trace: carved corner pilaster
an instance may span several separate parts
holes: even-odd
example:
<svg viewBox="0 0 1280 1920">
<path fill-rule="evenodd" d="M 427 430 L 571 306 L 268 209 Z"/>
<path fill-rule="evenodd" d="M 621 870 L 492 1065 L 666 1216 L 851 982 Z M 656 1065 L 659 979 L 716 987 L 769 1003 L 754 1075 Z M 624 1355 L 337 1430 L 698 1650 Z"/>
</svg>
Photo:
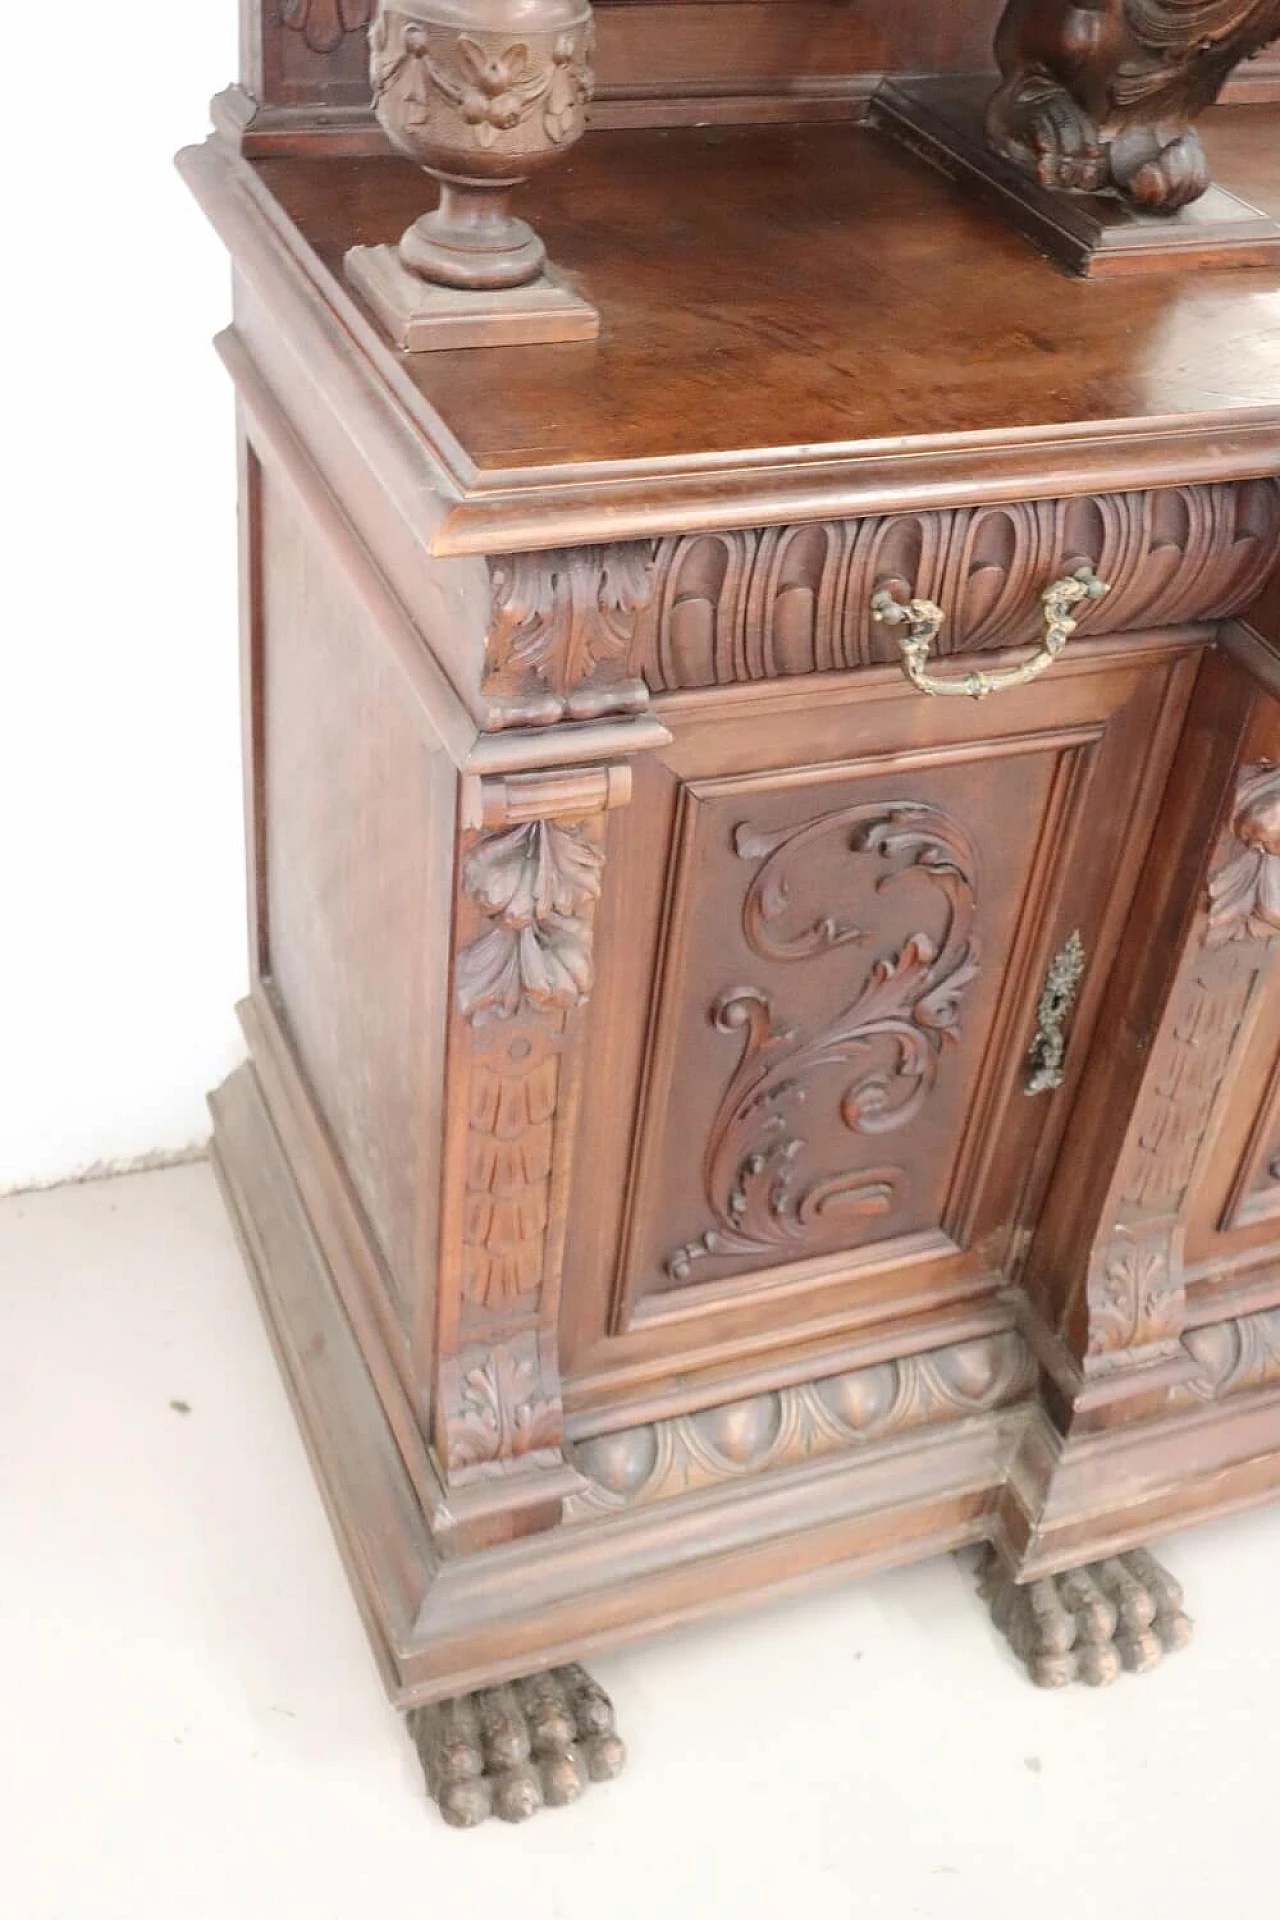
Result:
<svg viewBox="0 0 1280 1920">
<path fill-rule="evenodd" d="M 1185 1211 L 1213 1135 L 1218 1108 L 1250 1035 L 1256 1007 L 1280 954 L 1280 767 L 1253 763 L 1239 774 L 1229 821 L 1215 851 L 1205 892 L 1152 1053 L 1123 1152 L 1105 1230 L 1094 1242 L 1085 1283 L 1087 1330 L 1082 1365 L 1086 1380 L 1182 1357 L 1185 1304 L 1183 1249 Z"/>
<path fill-rule="evenodd" d="M 581 1079 L 584 1011 L 594 983 L 593 923 L 604 877 L 606 814 L 630 798 L 630 773 L 624 765 L 489 777 L 475 782 L 459 845 L 448 1084 L 446 1166 L 433 1445 L 455 1509 L 477 1521 L 526 1509 L 525 1525 L 552 1524 L 579 1477 L 566 1464 L 556 1335 L 566 1210 Z"/>
<path fill-rule="evenodd" d="M 654 591 L 654 548 L 649 542 L 618 542 L 606 546 L 501 556 L 490 560 L 491 612 L 483 693 L 487 708 L 485 722 L 489 731 L 636 714 L 648 707 L 648 686 L 628 670 L 640 615 L 649 607 Z"/>
</svg>

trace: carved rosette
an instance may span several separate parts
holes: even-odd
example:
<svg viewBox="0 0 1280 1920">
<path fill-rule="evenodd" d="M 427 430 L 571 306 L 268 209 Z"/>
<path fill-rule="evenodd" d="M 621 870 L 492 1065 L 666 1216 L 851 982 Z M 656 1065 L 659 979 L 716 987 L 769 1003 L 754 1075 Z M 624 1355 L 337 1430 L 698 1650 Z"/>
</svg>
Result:
<svg viewBox="0 0 1280 1920">
<path fill-rule="evenodd" d="M 436 1448 L 452 1485 L 547 1467 L 561 1461 L 561 1406 L 555 1342 L 564 1200 L 581 1070 L 581 1015 L 593 983 L 592 933 L 603 873 L 605 812 L 628 798 L 626 769 L 606 768 L 488 779 L 480 783 L 480 825 L 465 832 L 459 858 L 460 881 L 449 1070 L 448 1187 L 457 1197 L 446 1224 Z"/>
<path fill-rule="evenodd" d="M 778 1024 L 768 996 L 754 986 L 731 990 L 718 998 L 710 1014 L 720 1032 L 743 1035 L 741 1055 L 717 1110 L 704 1160 L 704 1186 L 713 1221 L 699 1239 L 676 1250 L 666 1262 L 672 1279 L 685 1282 L 698 1262 L 771 1253 L 797 1258 L 890 1214 L 901 1200 L 907 1175 L 898 1165 L 847 1166 L 832 1174 L 802 1175 L 805 1143 L 798 1120 L 815 1074 L 839 1065 L 852 1071 L 839 1102 L 840 1119 L 852 1135 L 890 1135 L 914 1121 L 936 1084 L 942 1054 L 959 1039 L 961 1000 L 979 971 L 979 945 L 974 935 L 976 851 L 958 823 L 928 805 L 870 803 L 825 814 L 801 826 L 767 834 L 740 826 L 734 840 L 738 857 L 759 863 L 745 896 L 742 925 L 748 944 L 765 960 L 801 961 L 836 947 L 866 944 L 869 934 L 830 915 L 798 929 L 790 925 L 791 875 L 814 847 L 838 835 L 850 853 L 871 861 L 871 896 L 881 898 L 908 878 L 928 881 L 941 906 L 942 933 L 915 931 L 899 948 L 872 958 L 859 992 L 833 1022 L 808 1035 Z"/>
<path fill-rule="evenodd" d="M 573 1448 L 573 1460 L 591 1483 L 588 1491 L 569 1500 L 566 1518 L 584 1518 L 727 1485 L 747 1477 L 792 1468 L 891 1439 L 912 1429 L 992 1412 L 1028 1396 L 1035 1382 L 1035 1367 L 1023 1339 L 1011 1331 L 833 1376 L 581 1442 Z"/>
<path fill-rule="evenodd" d="M 504 556 L 489 561 L 492 601 L 484 686 L 488 729 L 553 724 L 565 719 L 586 720 L 642 711 L 648 702 L 647 686 L 628 671 L 628 660 L 640 613 L 649 605 L 653 590 L 653 550 L 650 543 L 626 542 L 606 546 Z"/>
<path fill-rule="evenodd" d="M 1214 1129 L 1218 1107 L 1236 1060 L 1247 1043 L 1257 1003 L 1280 950 L 1280 768 L 1254 764 L 1241 772 L 1228 825 L 1215 852 L 1205 900 L 1177 979 L 1120 1167 L 1114 1225 L 1089 1264 L 1086 1371 L 1098 1372 L 1145 1363 L 1178 1352 L 1184 1317 L 1182 1218 Z"/>
<path fill-rule="evenodd" d="M 594 83 L 592 68 L 593 20 L 586 0 L 382 0 L 370 34 L 370 74 L 375 114 L 394 144 L 443 182 L 440 208 L 415 224 L 401 241 L 400 260 L 413 272 L 446 285 L 478 289 L 521 285 L 539 275 L 546 253 L 531 230 L 507 211 L 508 191 L 565 151 L 582 136 Z"/>
<path fill-rule="evenodd" d="M 1114 192 L 1148 212 L 1173 213 L 1199 199 L 1211 184 L 1210 166 L 1192 122 L 1217 98 L 1235 66 L 1280 35 L 1280 0 L 1090 0 L 1008 0 L 995 42 L 1003 80 L 988 109 L 988 133 L 994 149 L 1048 188 L 1077 193 Z"/>
</svg>

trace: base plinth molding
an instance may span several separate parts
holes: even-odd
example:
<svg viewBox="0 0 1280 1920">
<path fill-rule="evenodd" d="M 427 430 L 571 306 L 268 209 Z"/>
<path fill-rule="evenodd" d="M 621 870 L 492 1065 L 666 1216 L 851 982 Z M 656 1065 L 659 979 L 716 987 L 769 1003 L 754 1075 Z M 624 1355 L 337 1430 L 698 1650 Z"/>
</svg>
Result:
<svg viewBox="0 0 1280 1920">
<path fill-rule="evenodd" d="M 599 313 L 555 269 L 547 268 L 534 280 L 522 286 L 476 291 L 436 285 L 404 267 L 395 246 L 353 247 L 345 257 L 346 278 L 373 311 L 398 348 L 414 352 L 470 347 L 554 343 L 595 339 L 599 332 Z"/>
<path fill-rule="evenodd" d="M 470 1828 L 493 1816 L 515 1824 L 546 1807 L 568 1805 L 580 1798 L 590 1783 L 615 1779 L 625 1764 L 625 1749 L 617 1733 L 610 1699 L 580 1664 L 570 1664 L 503 1686 L 488 1688 L 410 1712 L 407 1723 L 423 1766 L 428 1789 L 448 1825 Z"/>
<path fill-rule="evenodd" d="M 1160 1663 L 1165 1654 L 1183 1649 L 1191 1638 L 1191 1623 L 1184 1613 L 1181 1587 L 1148 1551 L 1138 1549 L 1019 1586 L 994 1551 L 988 1550 L 979 1569 L 979 1588 L 990 1607 L 992 1618 L 1039 1687 L 1056 1688 L 1078 1681 L 1093 1686 L 1109 1685 L 1124 1670 L 1142 1674 Z"/>
</svg>

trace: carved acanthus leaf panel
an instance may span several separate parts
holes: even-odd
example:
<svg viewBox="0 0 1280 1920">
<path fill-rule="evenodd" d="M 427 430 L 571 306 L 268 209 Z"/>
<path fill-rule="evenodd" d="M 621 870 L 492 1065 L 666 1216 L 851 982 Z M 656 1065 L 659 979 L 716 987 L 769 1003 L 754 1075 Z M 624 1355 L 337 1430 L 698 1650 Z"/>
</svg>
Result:
<svg viewBox="0 0 1280 1920">
<path fill-rule="evenodd" d="M 871 865 L 870 901 L 881 900 L 908 877 L 929 882 L 944 908 L 942 938 L 921 930 L 870 961 L 860 990 L 833 1022 L 806 1036 L 778 1024 L 768 995 L 754 986 L 729 989 L 716 1000 L 710 1016 L 720 1032 L 743 1035 L 740 1058 L 719 1105 L 704 1157 L 704 1189 L 713 1224 L 667 1259 L 670 1278 L 684 1282 L 697 1262 L 780 1250 L 795 1256 L 827 1242 L 834 1227 L 847 1234 L 862 1220 L 879 1221 L 895 1209 L 907 1177 L 898 1165 L 861 1167 L 800 1179 L 805 1142 L 798 1117 L 816 1074 L 835 1067 L 852 1070 L 839 1102 L 840 1119 L 851 1134 L 891 1135 L 914 1120 L 935 1084 L 942 1051 L 958 1039 L 962 996 L 979 971 L 979 946 L 973 934 L 976 852 L 960 825 L 936 808 L 921 804 L 868 803 L 826 813 L 796 828 L 765 834 L 740 825 L 734 845 L 739 858 L 760 863 L 745 895 L 742 926 L 749 946 L 765 960 L 804 960 L 838 945 L 869 943 L 871 935 L 828 915 L 799 928 L 789 927 L 793 877 L 811 849 L 836 837 Z"/>
<path fill-rule="evenodd" d="M 932 600 L 947 610 L 942 655 L 1030 645 L 1040 633 L 1040 595 L 1048 582 L 1089 563 L 1112 587 L 1106 601 L 1082 613 L 1081 633 L 1126 631 L 1223 617 L 1249 604 L 1271 572 L 1280 531 L 1280 482 L 1268 479 L 1241 484 L 1191 485 L 1148 491 L 665 538 L 655 549 L 653 597 L 638 611 L 629 668 L 654 691 L 731 684 L 793 674 L 850 669 L 897 659 L 893 644 L 871 618 L 871 598 L 880 589 Z"/>
<path fill-rule="evenodd" d="M 445 1267 L 459 1278 L 447 1286 L 441 1337 L 438 1451 L 454 1482 L 513 1471 L 556 1454 L 560 1439 L 561 1401 L 554 1340 L 559 1286 L 556 1192 L 566 1177 L 581 1066 L 581 1012 L 592 987 L 592 931 L 603 871 L 605 811 L 626 799 L 630 786 L 615 768 L 482 781 L 482 825 L 465 833 L 459 859 L 460 891 L 450 1066 L 449 1178 L 459 1198 L 454 1231 L 446 1236 Z"/>
<path fill-rule="evenodd" d="M 578 1443 L 572 1458 L 592 1486 L 566 1503 L 566 1518 L 581 1518 L 676 1497 L 855 1450 L 922 1426 L 968 1418 L 1009 1406 L 1032 1391 L 1035 1366 L 1022 1338 L 1012 1331 L 830 1377 Z"/>
<path fill-rule="evenodd" d="M 456 1395 L 449 1426 L 448 1466 L 456 1479 L 470 1472 L 502 1472 L 508 1465 L 541 1455 L 556 1458 L 561 1440 L 561 1409 L 557 1396 L 546 1389 L 536 1334 L 525 1334 L 495 1348 L 465 1347 L 450 1370 L 456 1381 Z"/>
<path fill-rule="evenodd" d="M 629 676 L 628 659 L 639 617 L 653 593 L 653 551 L 650 543 L 626 542 L 606 546 L 503 556 L 489 562 L 492 600 L 484 689 L 488 728 L 551 724 L 566 718 L 585 719 L 643 710 L 649 694 L 642 680 Z"/>
<path fill-rule="evenodd" d="M 1280 936 L 1280 770 L 1267 764 L 1245 767 L 1237 783 L 1231 817 L 1215 851 L 1206 896 L 1176 980 L 1119 1171 L 1115 1224 L 1090 1261 L 1088 1284 L 1089 1328 L 1086 1367 L 1104 1371 L 1145 1361 L 1174 1350 L 1182 1330 L 1185 1301 L 1182 1250 L 1182 1220 L 1234 1062 L 1249 1032 L 1262 983 L 1273 968 Z"/>
</svg>

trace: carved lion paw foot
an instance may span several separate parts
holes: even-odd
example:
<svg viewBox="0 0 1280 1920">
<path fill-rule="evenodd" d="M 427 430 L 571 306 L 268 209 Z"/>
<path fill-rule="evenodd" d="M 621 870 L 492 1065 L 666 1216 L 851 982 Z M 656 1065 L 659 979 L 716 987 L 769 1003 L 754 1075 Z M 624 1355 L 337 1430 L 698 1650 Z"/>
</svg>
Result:
<svg viewBox="0 0 1280 1920">
<path fill-rule="evenodd" d="M 1149 139 L 1132 156 L 1126 152 L 1123 138 L 1112 150 L 1112 166 L 1117 192 L 1144 211 L 1172 214 L 1200 199 L 1212 183 L 1208 158 L 1196 132 L 1187 130 L 1162 146 Z"/>
<path fill-rule="evenodd" d="M 616 1732 L 613 1709 L 606 1694 L 580 1665 L 574 1664 L 410 1712 L 408 1726 L 424 1768 L 428 1790 L 448 1824 L 470 1828 L 492 1815 L 511 1822 L 524 1821 L 545 1806 L 563 1806 L 580 1798 L 590 1782 L 614 1779 L 622 1770 L 626 1751 Z"/>
<path fill-rule="evenodd" d="M 989 137 L 1000 152 L 1033 175 L 1044 188 L 1080 193 L 1099 193 L 1110 184 L 1109 158 L 1094 121 L 1064 88 L 1043 79 L 1019 80 L 1000 87 L 989 104 L 987 119 Z"/>
<path fill-rule="evenodd" d="M 979 1585 L 994 1620 L 1038 1686 L 1060 1687 L 1077 1680 L 1093 1686 L 1109 1685 L 1123 1669 L 1141 1674 L 1158 1664 L 1165 1654 L 1186 1647 L 1192 1634 L 1179 1585 L 1146 1550 L 1138 1550 L 1021 1586 L 1016 1585 L 993 1551 L 989 1550 L 979 1573 Z"/>
</svg>

